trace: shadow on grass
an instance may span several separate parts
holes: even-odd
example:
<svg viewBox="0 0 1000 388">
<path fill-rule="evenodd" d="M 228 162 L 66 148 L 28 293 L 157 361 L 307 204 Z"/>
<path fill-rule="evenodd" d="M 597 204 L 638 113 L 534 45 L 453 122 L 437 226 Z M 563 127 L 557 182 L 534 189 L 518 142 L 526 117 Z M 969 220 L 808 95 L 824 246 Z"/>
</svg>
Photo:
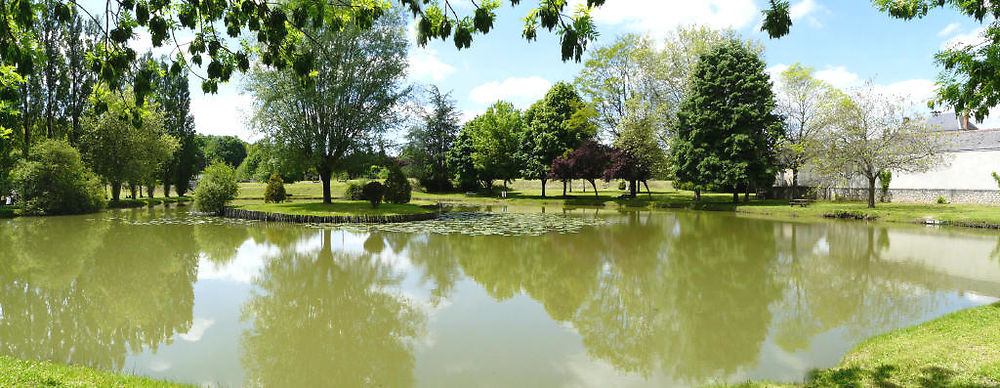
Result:
<svg viewBox="0 0 1000 388">
<path fill-rule="evenodd" d="M 947 368 L 936 366 L 930 366 L 919 369 L 919 376 L 909 376 L 905 374 L 914 372 L 902 372 L 900 368 L 894 365 L 883 365 L 872 369 L 853 367 L 816 371 L 812 372 L 805 387 L 869 387 L 894 388 L 916 386 L 927 388 L 934 387 L 988 387 L 984 384 L 977 384 L 957 383 L 953 381 L 956 372 Z"/>
</svg>

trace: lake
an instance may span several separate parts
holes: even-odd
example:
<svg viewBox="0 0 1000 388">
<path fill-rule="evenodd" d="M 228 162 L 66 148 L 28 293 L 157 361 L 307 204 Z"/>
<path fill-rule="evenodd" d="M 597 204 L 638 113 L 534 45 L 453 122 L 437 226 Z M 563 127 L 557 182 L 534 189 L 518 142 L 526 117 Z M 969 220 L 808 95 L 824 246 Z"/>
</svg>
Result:
<svg viewBox="0 0 1000 388">
<path fill-rule="evenodd" d="M 72 363 L 202 385 L 292 387 L 339 386 L 542 386 L 686 386 L 757 379 L 801 381 L 811 369 L 834 366 L 852 346 L 871 336 L 1000 298 L 1000 233 L 845 222 L 796 222 L 755 219 L 719 212 L 620 211 L 614 208 L 590 209 L 487 209 L 495 214 L 457 214 L 442 222 L 370 229 L 255 223 L 189 215 L 186 208 L 157 207 L 75 216 L 0 220 L 0 353 L 8 356 Z"/>
</svg>

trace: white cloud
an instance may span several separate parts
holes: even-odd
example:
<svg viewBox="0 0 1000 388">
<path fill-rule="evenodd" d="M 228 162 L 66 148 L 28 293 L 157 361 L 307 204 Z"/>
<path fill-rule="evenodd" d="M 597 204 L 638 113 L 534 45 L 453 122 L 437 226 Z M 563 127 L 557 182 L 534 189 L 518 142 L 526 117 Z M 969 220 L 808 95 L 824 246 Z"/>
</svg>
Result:
<svg viewBox="0 0 1000 388">
<path fill-rule="evenodd" d="M 217 94 L 205 94 L 200 91 L 200 83 L 192 87 L 191 113 L 194 115 L 196 131 L 203 134 L 224 135 L 237 136 L 245 140 L 251 140 L 255 135 L 249 131 L 244 124 L 244 117 L 252 112 L 253 97 L 249 95 L 236 93 L 235 91 L 225 92 L 221 91 Z"/>
<path fill-rule="evenodd" d="M 777 64 L 769 67 L 764 70 L 769 74 L 769 75 L 773 84 L 777 85 L 781 78 L 780 77 L 781 73 L 787 70 L 790 66 L 785 64 Z"/>
<path fill-rule="evenodd" d="M 631 30 L 661 35 L 671 32 L 678 26 L 697 23 L 717 28 L 729 28 L 740 29 L 757 23 L 761 13 L 753 0 L 701 0 L 680 2 L 659 0 L 615 0 L 607 2 L 593 12 L 594 19 L 599 23 L 621 25 Z M 584 0 L 570 0 L 571 10 L 584 3 Z"/>
<path fill-rule="evenodd" d="M 191 329 L 186 333 L 179 335 L 179 338 L 189 342 L 197 342 L 201 340 L 206 330 L 214 325 L 215 319 L 194 318 Z"/>
<path fill-rule="evenodd" d="M 862 83 L 858 74 L 849 71 L 843 66 L 827 66 L 824 70 L 820 70 L 815 73 L 816 78 L 820 79 L 839 89 L 844 89 L 857 86 Z"/>
<path fill-rule="evenodd" d="M 980 44 L 986 41 L 986 39 L 984 35 L 986 27 L 981 27 L 967 33 L 958 34 L 947 40 L 941 44 L 940 49 L 944 50 L 952 48 L 958 48 L 967 46 Z"/>
<path fill-rule="evenodd" d="M 822 24 L 816 17 L 815 15 L 820 12 L 829 12 L 824 7 L 820 5 L 814 0 L 803 0 L 789 7 L 789 14 L 793 21 L 797 22 L 804 19 L 812 26 L 816 28 L 821 28 Z"/>
<path fill-rule="evenodd" d="M 439 82 L 443 80 L 448 76 L 455 72 L 455 67 L 441 61 L 437 56 L 437 52 L 432 49 L 428 49 L 412 48 L 409 57 L 409 69 L 411 78 L 420 81 L 430 81 Z"/>
<path fill-rule="evenodd" d="M 885 90 L 889 93 L 904 98 L 914 105 L 914 109 L 920 112 L 927 112 L 927 103 L 935 97 L 937 88 L 935 82 L 927 79 L 914 79 L 912 80 L 907 80 L 894 83 L 884 86 Z"/>
<path fill-rule="evenodd" d="M 953 33 L 958 31 L 960 27 L 960 23 L 955 22 L 957 23 L 952 23 L 947 26 L 940 31 L 937 35 L 940 37 L 942 37 L 950 35 Z"/>
<path fill-rule="evenodd" d="M 469 99 L 481 105 L 488 105 L 500 100 L 508 101 L 519 107 L 526 107 L 544 95 L 550 88 L 552 84 L 548 80 L 535 76 L 530 77 L 512 77 L 508 78 L 502 82 L 495 81 L 482 84 L 472 89 L 469 95 Z"/>
</svg>

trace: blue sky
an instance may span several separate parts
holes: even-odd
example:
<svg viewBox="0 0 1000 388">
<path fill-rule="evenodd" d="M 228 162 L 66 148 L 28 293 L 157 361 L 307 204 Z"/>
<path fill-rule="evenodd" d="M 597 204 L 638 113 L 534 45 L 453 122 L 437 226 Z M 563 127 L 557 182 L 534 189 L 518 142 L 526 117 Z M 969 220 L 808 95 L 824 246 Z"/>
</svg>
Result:
<svg viewBox="0 0 1000 388">
<path fill-rule="evenodd" d="M 788 36 L 773 41 L 759 31 L 764 0 L 607 0 L 606 4 L 594 12 L 601 35 L 597 44 L 606 44 L 622 33 L 637 32 L 660 38 L 680 25 L 703 24 L 718 28 L 733 28 L 745 38 L 759 41 L 765 45 L 765 59 L 772 72 L 797 62 L 816 68 L 819 77 L 842 89 L 857 86 L 868 80 L 909 98 L 916 103 L 925 101 L 933 95 L 935 80 L 939 70 L 933 61 L 933 54 L 950 42 L 973 40 L 981 31 L 982 25 L 951 10 L 938 10 L 922 20 L 902 21 L 893 19 L 873 8 L 868 1 L 818 0 L 792 0 L 793 28 Z M 557 37 L 541 32 L 537 41 L 529 42 L 521 38 L 522 18 L 537 1 L 530 0 L 513 9 L 508 4 L 500 10 L 494 30 L 487 35 L 476 35 L 470 49 L 457 50 L 450 41 L 435 41 L 422 48 L 411 45 L 409 81 L 419 85 L 434 84 L 451 93 L 466 117 L 474 116 L 498 99 L 505 99 L 523 108 L 542 96 L 553 82 L 574 80 L 582 64 L 561 61 Z M 202 95 L 197 80 L 192 80 L 193 107 L 197 129 L 201 133 L 238 136 L 246 140 L 259 139 L 242 120 L 253 98 L 242 94 L 239 79 L 221 88 L 217 95 Z M 1000 120 L 988 119 L 981 127 L 1000 126 Z"/>
</svg>

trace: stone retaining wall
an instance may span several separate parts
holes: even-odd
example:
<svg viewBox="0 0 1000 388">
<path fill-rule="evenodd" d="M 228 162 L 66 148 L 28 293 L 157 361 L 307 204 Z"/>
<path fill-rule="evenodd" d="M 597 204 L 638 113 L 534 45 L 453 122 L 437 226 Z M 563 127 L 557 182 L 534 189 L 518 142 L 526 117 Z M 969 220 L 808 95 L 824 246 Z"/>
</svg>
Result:
<svg viewBox="0 0 1000 388">
<path fill-rule="evenodd" d="M 439 212 L 405 215 L 369 215 L 347 216 L 330 216 L 296 215 L 264 212 L 224 207 L 219 214 L 221 217 L 272 222 L 307 223 L 356 223 L 379 224 L 418 221 L 434 219 L 438 216 Z"/>
<path fill-rule="evenodd" d="M 945 198 L 949 203 L 962 204 L 989 205 L 1000 205 L 1000 191 L 996 190 L 931 189 L 901 189 L 889 188 L 888 193 L 888 199 L 892 202 L 935 203 L 939 197 Z M 858 201 L 867 201 L 867 188 L 816 188 L 816 189 L 800 187 L 797 193 L 793 193 L 790 187 L 775 187 L 769 195 L 773 198 L 786 198 L 790 195 L 825 200 L 832 200 L 838 197 Z M 881 197 L 881 188 L 876 187 L 876 200 Z"/>
</svg>

